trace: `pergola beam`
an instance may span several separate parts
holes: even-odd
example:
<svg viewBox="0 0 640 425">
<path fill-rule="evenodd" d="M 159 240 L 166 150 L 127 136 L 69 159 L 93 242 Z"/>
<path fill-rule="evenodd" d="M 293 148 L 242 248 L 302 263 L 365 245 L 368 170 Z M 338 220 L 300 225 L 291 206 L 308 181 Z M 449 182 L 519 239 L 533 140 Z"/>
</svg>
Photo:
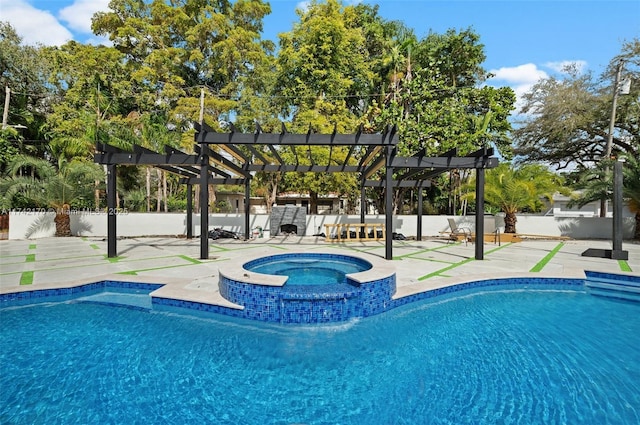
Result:
<svg viewBox="0 0 640 425">
<path fill-rule="evenodd" d="M 484 168 L 494 168 L 499 164 L 496 157 L 481 157 L 426 157 L 422 158 L 414 157 L 396 157 L 391 162 L 391 167 L 399 169 L 402 168 L 436 168 L 444 170 L 462 168 L 471 168 L 475 169 Z"/>
<path fill-rule="evenodd" d="M 201 127 L 198 123 L 194 123 L 198 143 L 210 144 L 219 145 L 217 144 L 238 145 L 249 144 L 254 145 L 258 144 L 267 145 L 289 145 L 293 146 L 304 145 L 327 146 L 334 145 L 341 145 L 345 146 L 356 145 L 361 145 L 365 146 L 374 145 L 379 145 L 384 146 L 397 144 L 397 132 L 395 127 L 387 128 L 383 134 L 363 134 L 359 132 L 354 134 L 317 134 L 309 132 L 306 134 L 292 134 L 287 132 L 285 127 L 280 134 L 268 133 L 238 133 L 234 132 L 226 133 L 218 133 L 213 131 L 213 129 L 205 124 Z"/>
<path fill-rule="evenodd" d="M 424 188 L 431 187 L 431 182 L 424 180 L 392 180 L 392 188 Z M 386 180 L 366 180 L 363 185 L 365 187 L 375 187 L 382 188 L 386 187 Z"/>
<path fill-rule="evenodd" d="M 360 167 L 356 166 L 338 165 L 331 166 L 329 165 L 283 165 L 261 164 L 255 164 L 244 167 L 249 171 L 279 172 L 358 172 L 362 171 Z"/>
</svg>

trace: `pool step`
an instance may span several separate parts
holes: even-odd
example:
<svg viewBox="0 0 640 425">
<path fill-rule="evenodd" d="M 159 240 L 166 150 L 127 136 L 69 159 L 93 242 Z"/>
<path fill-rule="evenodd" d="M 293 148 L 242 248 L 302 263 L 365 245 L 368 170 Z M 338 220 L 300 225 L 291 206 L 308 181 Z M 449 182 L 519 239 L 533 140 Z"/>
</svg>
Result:
<svg viewBox="0 0 640 425">
<path fill-rule="evenodd" d="M 586 276 L 585 285 L 589 293 L 593 295 L 621 299 L 640 302 L 640 276 L 624 275 L 585 271 Z"/>
</svg>

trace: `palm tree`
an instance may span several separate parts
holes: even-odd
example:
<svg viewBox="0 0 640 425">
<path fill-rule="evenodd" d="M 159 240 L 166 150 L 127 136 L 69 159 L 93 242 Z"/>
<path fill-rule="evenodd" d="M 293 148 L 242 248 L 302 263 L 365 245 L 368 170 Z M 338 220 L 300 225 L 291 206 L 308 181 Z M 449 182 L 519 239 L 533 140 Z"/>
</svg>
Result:
<svg viewBox="0 0 640 425">
<path fill-rule="evenodd" d="M 566 194 L 570 191 L 562 185 L 562 178 L 541 165 L 531 163 L 516 169 L 507 163 L 503 163 L 494 169 L 487 171 L 484 185 L 485 197 L 485 202 L 490 205 L 499 209 L 505 213 L 505 233 L 516 233 L 516 224 L 517 220 L 516 213 L 526 210 L 533 212 L 540 211 L 544 206 L 542 200 L 546 199 L 551 203 L 555 192 Z M 462 199 L 475 199 L 475 192 L 467 192 Z M 468 190 L 476 186 L 473 181 L 464 187 Z"/>
<path fill-rule="evenodd" d="M 640 160 L 636 157 L 629 157 L 623 167 L 623 198 L 626 199 L 629 210 L 635 214 L 635 229 L 633 238 L 636 240 L 640 240 Z"/>
<path fill-rule="evenodd" d="M 593 168 L 584 173 L 576 186 L 583 191 L 579 195 L 568 203 L 569 207 L 577 206 L 579 208 L 593 201 L 599 201 L 603 198 L 611 200 L 613 193 L 613 174 L 611 171 L 613 167 L 613 160 L 606 159 L 601 161 Z M 640 241 L 640 160 L 634 156 L 629 156 L 623 166 L 623 197 L 626 201 L 630 211 L 635 214 L 635 229 L 633 238 Z"/>
<path fill-rule="evenodd" d="M 0 191 L 2 195 L 0 203 L 3 208 L 11 208 L 14 195 L 21 194 L 35 206 L 53 209 L 56 214 L 54 220 L 56 228 L 55 236 L 71 236 L 69 209 L 73 203 L 92 200 L 95 180 L 102 180 L 102 170 L 95 164 L 82 161 L 60 162 L 57 168 L 46 160 L 24 155 L 18 155 L 10 162 L 6 176 L 0 182 Z"/>
</svg>

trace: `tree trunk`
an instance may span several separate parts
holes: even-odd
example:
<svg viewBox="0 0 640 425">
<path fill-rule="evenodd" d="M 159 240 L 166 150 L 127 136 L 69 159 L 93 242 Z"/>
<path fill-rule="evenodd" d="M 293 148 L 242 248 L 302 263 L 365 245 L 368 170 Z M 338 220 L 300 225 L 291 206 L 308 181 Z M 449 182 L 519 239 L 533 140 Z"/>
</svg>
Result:
<svg viewBox="0 0 640 425">
<path fill-rule="evenodd" d="M 150 212 L 150 206 L 151 178 L 151 172 L 150 167 L 146 167 L 146 208 L 147 206 L 146 212 Z"/>
<path fill-rule="evenodd" d="M 211 212 L 215 212 L 216 201 L 217 199 L 214 185 L 208 185 L 209 195 L 209 203 L 211 207 L 210 207 L 208 211 Z"/>
<path fill-rule="evenodd" d="M 100 206 L 100 188 L 99 190 L 100 181 L 95 179 L 94 184 L 94 188 L 95 186 L 94 193 L 94 204 L 95 210 L 98 210 Z"/>
<path fill-rule="evenodd" d="M 634 240 L 640 240 L 640 211 L 637 211 L 635 215 L 635 226 L 634 237 L 633 235 Z"/>
<path fill-rule="evenodd" d="M 504 233 L 516 233 L 516 226 L 517 218 L 514 212 L 507 212 L 505 216 L 505 228 Z"/>
<path fill-rule="evenodd" d="M 267 198 L 267 207 L 266 205 L 267 214 L 271 214 L 273 205 L 275 204 L 277 196 L 278 188 L 278 184 L 279 178 L 275 177 L 277 178 L 273 178 L 271 191 L 268 193 Z"/>
<path fill-rule="evenodd" d="M 72 236 L 71 231 L 70 225 L 70 221 L 69 206 L 65 205 L 62 209 L 57 211 L 54 220 L 56 230 L 54 235 L 57 237 L 68 237 Z"/>
<path fill-rule="evenodd" d="M 163 199 L 164 213 L 168 212 L 167 197 L 167 174 L 164 170 L 163 172 L 162 170 L 163 193 Z"/>
<path fill-rule="evenodd" d="M 309 191 L 310 201 L 309 210 L 311 215 L 312 214 L 318 214 L 318 196 L 317 192 L 311 191 Z"/>
<path fill-rule="evenodd" d="M 161 208 L 162 196 L 162 172 L 160 169 L 156 169 L 157 181 L 156 193 L 157 195 L 156 208 L 156 212 L 160 212 Z"/>
</svg>

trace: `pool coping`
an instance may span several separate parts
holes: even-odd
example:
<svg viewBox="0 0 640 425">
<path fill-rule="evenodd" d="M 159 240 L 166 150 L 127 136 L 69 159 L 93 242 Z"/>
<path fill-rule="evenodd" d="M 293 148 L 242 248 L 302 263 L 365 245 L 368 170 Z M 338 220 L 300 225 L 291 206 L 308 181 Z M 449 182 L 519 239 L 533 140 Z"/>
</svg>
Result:
<svg viewBox="0 0 640 425">
<path fill-rule="evenodd" d="M 567 287 L 586 289 L 585 283 L 589 272 L 608 273 L 576 268 L 566 269 L 561 273 L 522 272 L 477 274 L 472 277 L 467 276 L 449 277 L 422 281 L 397 287 L 390 300 L 398 306 L 447 293 L 453 293 L 468 289 L 491 290 L 491 287 L 510 285 L 509 279 L 528 279 L 531 283 L 517 284 L 523 289 L 541 289 L 539 283 L 559 279 L 571 282 Z M 40 283 L 35 287 L 31 285 L 18 287 L 0 288 L 0 295 L 17 294 L 28 292 L 36 292 L 59 289 L 71 289 L 88 285 L 109 282 L 140 284 L 163 285 L 149 293 L 151 297 L 184 304 L 193 303 L 194 307 L 187 307 L 186 310 L 195 310 L 207 305 L 216 308 L 215 312 L 228 311 L 233 316 L 232 311 L 241 312 L 246 308 L 224 298 L 218 291 L 191 289 L 186 286 L 193 282 L 189 279 L 152 276 L 124 276 L 120 274 L 106 274 L 90 278 L 86 278 L 63 282 Z M 386 273 L 391 273 L 396 268 L 383 262 L 382 267 Z M 629 276 L 636 279 L 637 274 L 630 272 L 615 272 L 619 276 Z M 249 260 L 243 259 L 236 262 L 244 263 Z M 370 270 L 361 273 L 375 273 Z M 553 282 L 548 288 L 553 289 Z M 579 280 L 582 285 L 577 285 Z"/>
<path fill-rule="evenodd" d="M 249 262 L 266 256 L 289 255 L 303 255 L 310 252 L 298 251 L 287 251 L 289 252 L 278 254 L 262 254 L 239 259 L 232 260 L 218 267 L 219 274 L 229 279 L 248 284 L 268 286 L 284 286 L 288 277 L 258 273 L 244 269 L 243 265 Z M 396 267 L 391 263 L 379 257 L 359 253 L 355 254 L 351 253 L 337 252 L 334 250 L 326 250 L 318 251 L 314 250 L 311 254 L 323 254 L 357 258 L 366 261 L 372 265 L 371 269 L 356 273 L 347 274 L 348 278 L 359 283 L 367 282 L 390 277 L 396 273 Z"/>
<path fill-rule="evenodd" d="M 206 291 L 190 289 L 184 287 L 191 282 L 185 279 L 142 276 L 128 276 L 124 277 L 118 274 L 107 274 L 91 278 L 87 278 L 63 282 L 41 283 L 36 286 L 28 285 L 12 288 L 0 288 L 0 295 L 14 294 L 59 289 L 71 289 L 107 281 L 138 284 L 157 284 L 163 286 L 150 292 L 150 297 L 160 298 L 199 303 L 209 304 L 234 309 L 243 309 L 243 306 L 235 304 L 225 299 L 216 291 Z"/>
</svg>

